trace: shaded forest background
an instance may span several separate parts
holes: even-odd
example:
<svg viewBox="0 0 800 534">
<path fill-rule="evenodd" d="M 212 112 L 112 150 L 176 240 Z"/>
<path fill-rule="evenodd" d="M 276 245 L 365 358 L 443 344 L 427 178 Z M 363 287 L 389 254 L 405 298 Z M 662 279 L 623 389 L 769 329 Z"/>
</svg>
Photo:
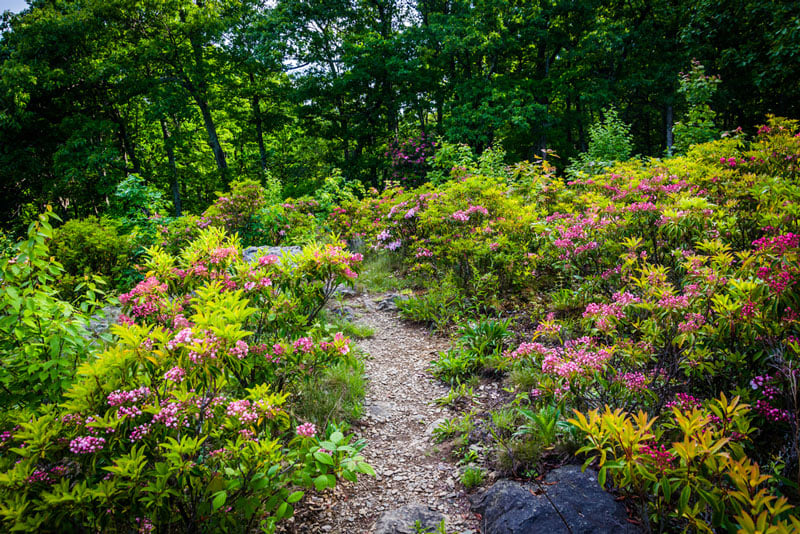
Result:
<svg viewBox="0 0 800 534">
<path fill-rule="evenodd" d="M 173 201 L 173 212 L 202 210 L 233 179 L 279 180 L 286 195 L 298 196 L 316 189 L 336 167 L 349 179 L 380 187 L 391 175 L 390 143 L 422 134 L 469 145 L 479 152 L 491 146 L 502 146 L 510 162 L 534 157 L 552 149 L 563 163 L 586 149 L 589 128 L 611 104 L 630 126 L 636 154 L 661 156 L 671 147 L 671 127 L 687 110 L 679 88 L 679 72 L 688 70 L 694 57 L 721 80 L 712 103 L 721 129 L 752 128 L 769 113 L 800 117 L 800 3 L 795 1 L 695 0 L 406 1 L 288 0 L 35 0 L 20 14 L 4 13 L 0 28 L 0 224 L 11 229 L 51 204 L 66 218 L 105 212 L 114 189 L 130 174 L 137 174 Z"/>
</svg>

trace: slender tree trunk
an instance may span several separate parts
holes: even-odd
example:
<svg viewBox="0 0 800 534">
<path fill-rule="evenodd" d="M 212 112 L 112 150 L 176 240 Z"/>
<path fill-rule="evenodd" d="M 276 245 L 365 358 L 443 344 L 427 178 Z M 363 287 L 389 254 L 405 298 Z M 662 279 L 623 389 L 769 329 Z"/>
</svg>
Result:
<svg viewBox="0 0 800 534">
<path fill-rule="evenodd" d="M 207 133 L 208 137 L 208 143 L 213 153 L 218 169 L 225 175 L 228 168 L 226 158 L 218 137 L 217 131 L 208 102 L 202 96 L 195 94 L 194 98 L 200 110 Z"/>
<path fill-rule="evenodd" d="M 175 157 L 173 143 L 165 122 L 162 117 L 160 121 L 166 154 L 167 154 L 170 172 L 170 177 L 173 199 L 174 208 L 176 217 L 180 217 L 182 212 L 182 207 L 180 187 L 177 170 Z"/>
<path fill-rule="evenodd" d="M 136 174 L 141 174 L 141 164 L 135 153 L 135 148 L 124 120 L 119 111 L 116 107 L 111 106 L 111 112 L 112 120 L 118 125 L 118 132 L 122 146 L 123 152 L 123 156 L 126 162 L 126 167 L 128 162 L 130 162 L 132 172 Z"/>
<path fill-rule="evenodd" d="M 666 135 L 667 155 L 670 156 L 672 155 L 673 142 L 674 142 L 673 133 L 673 108 L 671 105 L 667 105 L 666 110 Z"/>
<path fill-rule="evenodd" d="M 267 170 L 267 158 L 263 136 L 263 130 L 259 96 L 255 88 L 255 79 L 253 73 L 250 73 L 249 77 L 250 77 L 251 86 L 253 89 L 253 95 L 251 104 L 252 108 L 260 156 L 260 161 L 262 170 Z"/>
<path fill-rule="evenodd" d="M 219 139 L 215 123 L 214 123 L 208 99 L 208 84 L 206 63 L 204 58 L 203 47 L 195 35 L 189 35 L 189 41 L 192 48 L 194 59 L 196 76 L 193 80 L 190 76 L 185 76 L 185 85 L 200 109 L 208 137 L 208 143 L 213 153 L 218 169 L 222 173 L 223 180 L 227 182 L 227 161 Z M 185 22 L 185 15 L 181 12 L 181 21 Z M 182 66 L 177 68 L 182 71 Z"/>
</svg>

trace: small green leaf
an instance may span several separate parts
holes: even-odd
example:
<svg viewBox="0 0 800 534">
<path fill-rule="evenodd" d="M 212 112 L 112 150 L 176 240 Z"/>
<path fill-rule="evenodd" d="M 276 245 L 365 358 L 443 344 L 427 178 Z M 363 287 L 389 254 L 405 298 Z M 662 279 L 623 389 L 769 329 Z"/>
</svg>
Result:
<svg viewBox="0 0 800 534">
<path fill-rule="evenodd" d="M 365 462 L 358 462 L 357 465 L 359 469 L 361 472 L 370 476 L 376 476 L 376 474 L 372 466 Z"/>
<path fill-rule="evenodd" d="M 313 454 L 313 455 L 316 460 L 323 464 L 333 466 L 334 462 L 330 454 L 318 451 Z"/>
<path fill-rule="evenodd" d="M 286 501 L 289 503 L 295 503 L 299 501 L 304 496 L 304 492 L 302 491 L 295 491 L 294 493 L 290 494 Z"/>
<path fill-rule="evenodd" d="M 215 511 L 225 504 L 227 497 L 226 491 L 219 491 L 213 499 L 212 504 L 214 512 Z"/>
<path fill-rule="evenodd" d="M 313 482 L 316 490 L 320 492 L 324 490 L 328 487 L 328 478 L 324 475 L 320 475 L 313 479 Z"/>
</svg>

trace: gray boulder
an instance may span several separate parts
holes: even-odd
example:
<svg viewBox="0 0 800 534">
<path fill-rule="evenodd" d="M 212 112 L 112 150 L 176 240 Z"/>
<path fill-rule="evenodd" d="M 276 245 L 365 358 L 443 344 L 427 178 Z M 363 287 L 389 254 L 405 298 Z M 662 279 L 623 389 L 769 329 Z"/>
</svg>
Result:
<svg viewBox="0 0 800 534">
<path fill-rule="evenodd" d="M 102 308 L 98 314 L 91 316 L 89 324 L 89 329 L 94 336 L 99 336 L 109 330 L 110 326 L 117 323 L 123 309 L 119 306 L 108 305 Z"/>
<path fill-rule="evenodd" d="M 396 293 L 391 293 L 377 300 L 376 301 L 377 309 L 383 311 L 397 311 L 397 301 L 404 301 L 409 299 L 408 295 L 403 295 Z"/>
<path fill-rule="evenodd" d="M 422 532 L 434 532 L 444 517 L 442 514 L 431 510 L 426 506 L 419 504 L 410 504 L 397 509 L 388 511 L 382 514 L 376 523 L 373 530 L 373 534 L 415 534 L 418 532 L 415 526 L 418 521 L 422 528 Z"/>
<path fill-rule="evenodd" d="M 628 521 L 627 510 L 598 484 L 595 472 L 590 471 L 584 472 L 577 466 L 565 466 L 550 472 L 541 486 L 547 494 L 542 494 L 538 485 L 507 480 L 500 480 L 473 501 L 472 510 L 482 515 L 481 528 L 483 534 L 594 534 L 633 534 L 641 531 Z"/>
<path fill-rule="evenodd" d="M 303 249 L 299 246 L 288 246 L 284 247 L 276 246 L 251 246 L 244 250 L 242 255 L 244 260 L 248 262 L 252 262 L 256 260 L 256 258 L 272 254 L 277 256 L 281 259 L 287 255 L 293 255 L 300 254 Z"/>
</svg>

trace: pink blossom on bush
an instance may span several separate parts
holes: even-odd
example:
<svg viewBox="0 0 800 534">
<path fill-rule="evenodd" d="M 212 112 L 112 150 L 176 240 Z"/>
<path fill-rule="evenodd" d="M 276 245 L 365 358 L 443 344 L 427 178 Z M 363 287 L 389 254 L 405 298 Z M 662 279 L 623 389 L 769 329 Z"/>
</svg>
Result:
<svg viewBox="0 0 800 534">
<path fill-rule="evenodd" d="M 230 353 L 234 356 L 241 360 L 248 354 L 249 348 L 248 344 L 243 340 L 238 340 L 233 348 L 230 349 Z"/>
<path fill-rule="evenodd" d="M 70 441 L 69 448 L 72 453 L 77 454 L 85 454 L 94 453 L 102 450 L 106 442 L 105 438 L 92 436 L 85 436 L 81 437 L 77 437 Z"/>
<path fill-rule="evenodd" d="M 317 431 L 315 425 L 311 423 L 303 423 L 305 424 L 298 425 L 296 429 L 296 434 L 299 436 L 309 438 L 315 436 Z"/>
<path fill-rule="evenodd" d="M 185 371 L 180 367 L 177 366 L 173 367 L 164 374 L 164 379 L 176 383 L 181 383 L 185 376 Z"/>
<path fill-rule="evenodd" d="M 305 353 L 309 353 L 313 351 L 314 345 L 313 340 L 309 337 L 301 337 L 294 342 L 294 348 L 300 350 Z"/>
</svg>

